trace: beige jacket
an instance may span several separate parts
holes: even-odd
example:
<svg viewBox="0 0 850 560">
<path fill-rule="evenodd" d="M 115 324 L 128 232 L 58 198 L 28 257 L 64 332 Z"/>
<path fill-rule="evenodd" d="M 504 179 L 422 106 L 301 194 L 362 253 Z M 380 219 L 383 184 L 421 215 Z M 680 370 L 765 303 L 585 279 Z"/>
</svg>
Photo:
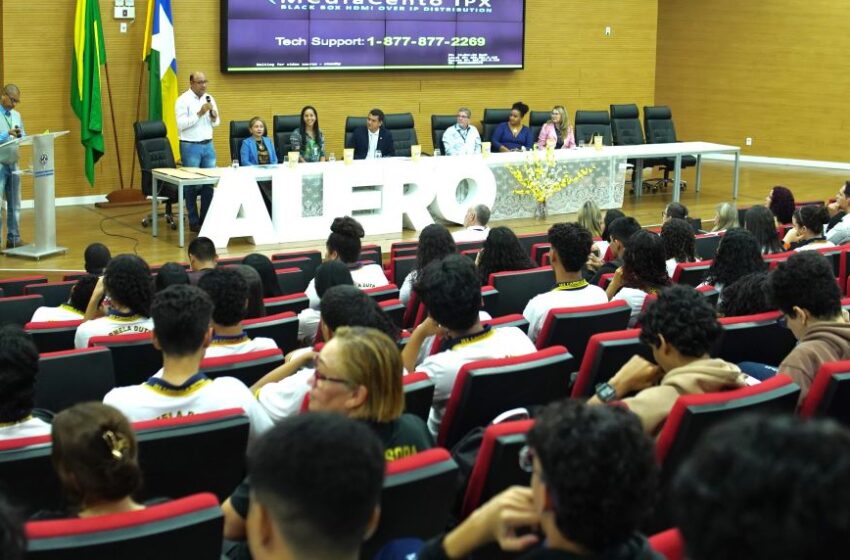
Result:
<svg viewBox="0 0 850 560">
<path fill-rule="evenodd" d="M 639 417 L 646 433 L 653 435 L 657 434 L 673 407 L 678 397 L 682 395 L 708 393 L 745 386 L 746 377 L 736 365 L 720 359 L 700 359 L 683 366 L 672 369 L 665 374 L 658 385 L 643 390 L 634 396 L 623 399 L 622 403 Z"/>
</svg>

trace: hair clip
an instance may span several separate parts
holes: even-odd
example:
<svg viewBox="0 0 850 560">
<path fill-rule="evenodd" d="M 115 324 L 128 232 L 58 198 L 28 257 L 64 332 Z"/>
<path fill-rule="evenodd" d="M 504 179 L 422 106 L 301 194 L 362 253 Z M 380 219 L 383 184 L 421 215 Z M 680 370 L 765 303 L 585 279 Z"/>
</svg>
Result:
<svg viewBox="0 0 850 560">
<path fill-rule="evenodd" d="M 123 450 L 128 447 L 128 444 L 125 437 L 110 430 L 108 430 L 103 433 L 102 437 L 107 444 L 114 459 L 119 460 L 123 459 Z"/>
</svg>

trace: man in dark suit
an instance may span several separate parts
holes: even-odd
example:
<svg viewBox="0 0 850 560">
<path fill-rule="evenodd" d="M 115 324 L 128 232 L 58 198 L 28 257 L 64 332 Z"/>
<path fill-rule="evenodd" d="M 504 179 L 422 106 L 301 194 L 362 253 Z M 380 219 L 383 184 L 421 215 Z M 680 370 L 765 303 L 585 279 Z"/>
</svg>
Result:
<svg viewBox="0 0 850 560">
<path fill-rule="evenodd" d="M 376 152 L 380 151 L 382 157 L 389 157 L 394 156 L 394 146 L 391 132 L 383 127 L 384 113 L 379 109 L 375 108 L 370 111 L 367 117 L 367 121 L 366 126 L 355 129 L 352 136 L 350 148 L 354 148 L 354 159 L 375 159 Z"/>
</svg>

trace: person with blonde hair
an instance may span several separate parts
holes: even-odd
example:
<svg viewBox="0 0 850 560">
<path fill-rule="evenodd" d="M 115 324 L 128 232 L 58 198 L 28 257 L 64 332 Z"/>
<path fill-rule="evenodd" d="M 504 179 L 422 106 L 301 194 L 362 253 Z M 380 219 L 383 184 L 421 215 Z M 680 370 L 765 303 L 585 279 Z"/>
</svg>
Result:
<svg viewBox="0 0 850 560">
<path fill-rule="evenodd" d="M 559 105 L 553 108 L 550 118 L 542 127 L 537 140 L 537 145 L 541 148 L 546 148 L 550 141 L 555 149 L 564 148 L 571 148 L 576 146 L 574 135 L 573 128 L 570 124 L 566 110 L 563 106 Z"/>
<path fill-rule="evenodd" d="M 711 232 L 725 232 L 727 229 L 739 227 L 738 214 L 736 206 L 732 203 L 721 203 L 716 206 L 716 215 L 714 219 L 714 226 L 711 230 Z"/>
<path fill-rule="evenodd" d="M 603 227 L 602 214 L 598 205 L 592 200 L 587 200 L 582 205 L 577 214 L 576 222 L 581 226 L 588 230 L 594 238 L 601 237 Z"/>
</svg>

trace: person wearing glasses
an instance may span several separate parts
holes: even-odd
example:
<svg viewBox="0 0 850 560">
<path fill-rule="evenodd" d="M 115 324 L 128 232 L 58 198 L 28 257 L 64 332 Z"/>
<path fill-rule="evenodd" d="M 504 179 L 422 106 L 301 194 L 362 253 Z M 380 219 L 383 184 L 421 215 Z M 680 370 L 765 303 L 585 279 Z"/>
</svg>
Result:
<svg viewBox="0 0 850 560">
<path fill-rule="evenodd" d="M 525 551 L 521 559 L 577 560 L 583 558 L 604 558 L 614 560 L 654 560 L 662 558 L 650 548 L 648 541 L 639 531 L 639 526 L 649 513 L 657 489 L 658 471 L 654 458 L 654 442 L 643 432 L 639 421 L 632 413 L 617 407 L 593 407 L 576 400 L 564 400 L 546 406 L 527 435 L 527 445 L 519 455 L 520 467 L 531 475 L 530 487 L 514 486 L 502 492 L 480 507 L 449 533 L 429 541 L 416 553 L 417 560 L 463 559 L 486 544 L 496 542 L 502 550 L 514 552 Z"/>
<path fill-rule="evenodd" d="M 177 99 L 175 107 L 177 127 L 180 141 L 179 145 L 181 161 L 184 167 L 212 168 L 216 167 L 216 155 L 213 143 L 213 128 L 219 126 L 221 120 L 217 105 L 213 97 L 207 93 L 208 81 L 203 72 L 195 71 L 190 76 L 190 88 Z M 184 191 L 191 231 L 198 232 L 209 208 L 213 195 L 213 185 L 185 186 Z M 199 215 L 196 200 L 199 193 L 201 198 L 201 207 Z"/>
<path fill-rule="evenodd" d="M 538 137 L 537 142 L 538 146 L 542 149 L 547 147 L 550 143 L 555 149 L 566 148 L 572 148 L 576 146 L 573 128 L 569 122 L 566 110 L 563 106 L 558 105 L 553 108 L 550 118 L 543 126 Z"/>
<path fill-rule="evenodd" d="M 442 140 L 446 155 L 467 155 L 481 153 L 481 140 L 480 135 L 476 127 L 470 125 L 470 121 L 472 113 L 470 109 L 466 107 L 462 107 L 457 110 L 457 123 L 449 128 L 443 133 Z M 436 150 L 440 146 L 435 146 Z"/>
<path fill-rule="evenodd" d="M 6 249 L 14 248 L 25 244 L 21 239 L 19 227 L 21 200 L 20 191 L 20 176 L 14 173 L 18 168 L 18 150 L 15 146 L 0 148 L 0 211 L 4 198 L 6 202 Z M 0 102 L 2 117 L 0 117 L 0 144 L 25 136 L 21 115 L 15 108 L 22 101 L 19 87 L 11 83 L 4 86 Z M 3 224 L 0 223 L 0 232 Z"/>
</svg>

